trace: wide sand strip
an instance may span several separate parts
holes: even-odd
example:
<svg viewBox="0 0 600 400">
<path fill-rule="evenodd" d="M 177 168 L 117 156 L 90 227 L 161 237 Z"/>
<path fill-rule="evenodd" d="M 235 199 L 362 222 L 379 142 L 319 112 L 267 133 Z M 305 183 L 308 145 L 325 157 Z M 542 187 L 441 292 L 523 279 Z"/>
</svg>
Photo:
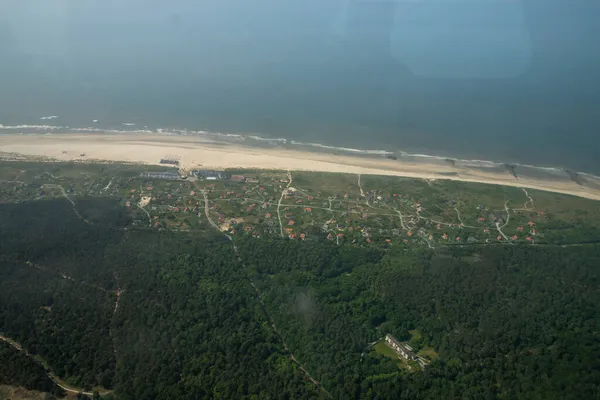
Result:
<svg viewBox="0 0 600 400">
<path fill-rule="evenodd" d="M 600 200 L 600 180 L 589 186 L 579 185 L 567 179 L 539 179 L 528 177 L 520 177 L 516 179 L 506 172 L 487 171 L 479 168 L 463 168 L 431 162 L 411 162 L 407 161 L 313 152 L 276 148 L 261 148 L 212 142 L 200 137 L 188 136 L 172 136 L 145 134 L 73 134 L 31 135 L 9 134 L 0 136 L 0 153 L 14 153 L 29 156 L 43 156 L 63 161 L 82 160 L 96 160 L 137 162 L 147 164 L 159 164 L 161 158 L 168 156 L 176 156 L 180 158 L 182 168 L 188 169 L 198 167 L 214 169 L 232 168 L 313 171 L 344 173 L 386 175 L 428 179 L 443 179 L 530 188 L 573 195 L 591 199 Z"/>
</svg>

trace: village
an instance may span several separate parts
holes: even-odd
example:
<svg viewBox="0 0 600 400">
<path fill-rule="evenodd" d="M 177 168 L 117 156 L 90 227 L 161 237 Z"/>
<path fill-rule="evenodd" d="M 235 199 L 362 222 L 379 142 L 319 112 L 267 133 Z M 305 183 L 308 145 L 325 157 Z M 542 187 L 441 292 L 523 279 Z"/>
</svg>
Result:
<svg viewBox="0 0 600 400">
<path fill-rule="evenodd" d="M 270 237 L 291 240 L 327 240 L 339 245 L 387 247 L 417 246 L 432 248 L 443 245 L 465 245 L 510 243 L 535 244 L 544 240 L 546 233 L 543 227 L 549 220 L 547 208 L 540 208 L 527 189 L 510 188 L 511 198 L 505 195 L 487 205 L 477 195 L 462 191 L 453 194 L 444 183 L 399 178 L 302 172 L 262 171 L 219 171 L 198 169 L 183 171 L 177 168 L 157 168 L 133 166 L 119 168 L 107 166 L 98 174 L 71 171 L 43 172 L 36 174 L 28 181 L 23 178 L 0 181 L 3 198 L 17 201 L 65 198 L 75 206 L 78 197 L 115 197 L 132 216 L 134 226 L 161 230 L 188 231 L 212 229 L 216 226 L 222 232 L 230 236 Z M 114 177 L 107 170 L 116 168 Z"/>
</svg>

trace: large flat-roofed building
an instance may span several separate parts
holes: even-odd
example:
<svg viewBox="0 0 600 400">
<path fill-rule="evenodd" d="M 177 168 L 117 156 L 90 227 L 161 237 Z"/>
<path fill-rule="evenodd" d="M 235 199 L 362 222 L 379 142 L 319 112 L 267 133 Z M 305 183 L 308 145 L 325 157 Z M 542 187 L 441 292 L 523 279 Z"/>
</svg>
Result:
<svg viewBox="0 0 600 400">
<path fill-rule="evenodd" d="M 181 179 L 179 174 L 176 172 L 144 172 L 139 175 L 144 178 L 157 179 L 177 180 Z"/>
<path fill-rule="evenodd" d="M 202 178 L 208 180 L 219 180 L 223 179 L 223 175 L 222 172 L 218 171 L 210 170 L 195 170 L 191 172 L 195 177 L 200 178 Z"/>
<path fill-rule="evenodd" d="M 391 347 L 398 355 L 398 356 L 411 361 L 415 361 L 423 368 L 430 362 L 417 355 L 413 350 L 411 346 L 405 343 L 398 342 L 392 335 L 388 334 L 385 336 L 385 340 L 389 347 Z"/>
</svg>

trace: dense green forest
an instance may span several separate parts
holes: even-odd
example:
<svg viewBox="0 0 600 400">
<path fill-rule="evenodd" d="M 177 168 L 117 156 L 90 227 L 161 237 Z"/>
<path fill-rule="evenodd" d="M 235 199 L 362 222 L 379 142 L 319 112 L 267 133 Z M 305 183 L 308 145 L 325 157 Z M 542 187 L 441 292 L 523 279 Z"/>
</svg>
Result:
<svg viewBox="0 0 600 400">
<path fill-rule="evenodd" d="M 560 246 L 456 246 L 413 250 L 360 248 L 324 242 L 259 239 L 239 235 L 233 243 L 217 232 L 170 232 L 131 227 L 128 215 L 114 199 L 84 198 L 76 202 L 81 219 L 65 199 L 0 205 L 0 332 L 46 362 L 53 373 L 71 385 L 90 390 L 100 386 L 112 392 L 106 396 L 120 399 L 275 398 L 362 398 L 366 399 L 463 398 L 583 399 L 600 397 L 600 245 Z M 56 393 L 56 388 L 36 363 L 29 363 L 25 355 L 3 344 L 0 349 L 0 382 Z M 431 348 L 439 355 L 423 370 L 406 371 L 368 346 L 389 332 L 417 349 Z M 320 384 L 313 384 L 299 364 Z"/>
</svg>

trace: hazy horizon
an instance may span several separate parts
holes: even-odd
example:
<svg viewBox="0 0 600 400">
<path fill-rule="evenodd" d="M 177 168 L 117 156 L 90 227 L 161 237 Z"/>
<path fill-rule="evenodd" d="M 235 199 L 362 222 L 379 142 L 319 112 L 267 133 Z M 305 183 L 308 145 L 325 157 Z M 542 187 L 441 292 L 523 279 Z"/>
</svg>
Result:
<svg viewBox="0 0 600 400">
<path fill-rule="evenodd" d="M 72 1 L 68 0 L 13 2 L 0 0 L 0 123 L 36 123 L 44 115 L 58 115 L 71 126 L 86 126 L 95 118 L 108 125 L 129 122 L 155 126 L 252 133 L 339 146 L 427 151 L 437 154 L 566 167 L 593 173 L 600 173 L 599 142 L 595 136 L 600 126 L 600 52 L 595 43 L 600 35 L 600 5 L 595 2 L 472 0 L 430 1 L 342 0 L 291 2 L 264 1 L 177 1 L 172 3 L 140 1 Z"/>
</svg>

